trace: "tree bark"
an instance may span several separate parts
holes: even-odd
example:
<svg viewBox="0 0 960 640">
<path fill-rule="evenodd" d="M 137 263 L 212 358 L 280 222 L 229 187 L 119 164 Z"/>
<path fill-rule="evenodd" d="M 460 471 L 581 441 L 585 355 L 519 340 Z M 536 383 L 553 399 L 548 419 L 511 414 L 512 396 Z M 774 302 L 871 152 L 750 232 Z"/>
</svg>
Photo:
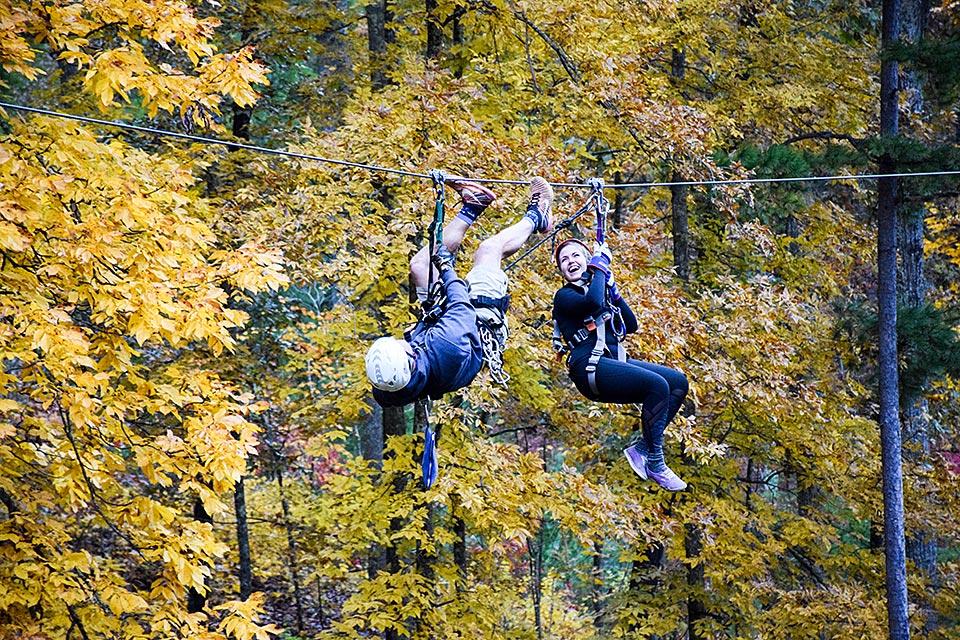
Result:
<svg viewBox="0 0 960 640">
<path fill-rule="evenodd" d="M 884 512 L 884 536 L 888 630 L 890 640 L 906 640 L 910 637 L 906 578 L 899 404 L 897 342 L 897 261 L 896 251 L 898 183 L 897 178 L 882 178 L 878 186 L 878 318 L 879 340 L 879 392 Z M 881 64 L 881 135 L 890 139 L 898 134 L 898 62 L 885 56 Z M 884 0 L 882 14 L 882 49 L 888 51 L 898 42 L 900 30 L 899 22 L 900 0 Z M 896 164 L 886 152 L 879 162 L 880 173 L 891 173 Z"/>
<path fill-rule="evenodd" d="M 435 567 L 437 560 L 436 554 L 421 547 L 418 540 L 415 561 L 416 572 L 433 584 L 436 578 Z M 432 503 L 425 500 L 425 493 L 421 490 L 418 497 L 418 509 L 425 509 L 424 532 L 427 539 L 432 542 L 434 535 L 434 507 Z M 424 432 L 429 422 L 429 416 L 426 401 L 420 400 L 414 406 L 414 433 Z M 421 627 L 421 620 L 417 618 L 411 621 L 412 635 L 416 636 Z M 419 459 L 418 451 L 415 447 L 413 451 L 414 462 L 417 463 Z M 440 434 L 435 434 L 438 438 Z"/>
<path fill-rule="evenodd" d="M 457 513 L 460 507 L 459 502 L 456 496 L 452 496 L 453 504 L 452 514 L 454 538 L 453 547 L 453 552 L 454 562 L 458 570 L 457 583 L 456 585 L 458 593 L 462 593 L 466 591 L 468 582 L 468 558 L 466 548 L 466 539 L 467 535 L 465 522 L 461 516 Z"/>
<path fill-rule="evenodd" d="M 661 542 L 655 540 L 644 550 L 642 560 L 632 562 L 629 585 L 630 592 L 635 599 L 642 600 L 649 600 L 661 587 L 660 572 L 665 558 L 665 548 Z M 632 637 L 638 631 L 634 626 L 627 629 L 628 637 Z"/>
<path fill-rule="evenodd" d="M 688 565 L 687 572 L 687 583 L 692 593 L 687 600 L 687 633 L 688 640 L 700 640 L 704 637 L 698 629 L 698 622 L 706 618 L 707 614 L 706 608 L 703 602 L 697 594 L 703 592 L 705 585 L 704 567 L 702 563 L 697 560 L 702 552 L 703 546 L 702 532 L 698 526 L 691 524 L 684 524 L 685 534 L 684 544 L 687 559 L 697 561 Z"/>
<path fill-rule="evenodd" d="M 405 417 L 403 407 L 385 407 L 382 412 L 384 441 L 393 436 L 402 436 L 405 432 Z M 387 544 L 384 552 L 385 568 L 389 573 L 398 574 L 401 570 L 398 550 L 395 544 Z M 403 474 L 398 474 L 394 477 L 392 490 L 395 495 L 401 494 L 406 489 L 407 481 Z M 404 519 L 397 517 L 390 520 L 390 530 L 391 536 L 402 529 Z M 400 637 L 396 629 L 387 629 L 384 633 L 385 640 L 396 640 Z"/>
<path fill-rule="evenodd" d="M 425 0 L 426 30 L 426 42 L 425 57 L 429 60 L 434 60 L 438 59 L 442 51 L 443 43 L 443 35 L 441 26 L 437 16 L 438 4 L 438 0 Z"/>
<path fill-rule="evenodd" d="M 601 634 L 604 626 L 603 623 L 604 601 L 605 595 L 603 587 L 603 540 L 595 540 L 594 545 L 592 563 L 591 603 L 594 617 L 594 624 L 599 634 Z"/>
<path fill-rule="evenodd" d="M 239 565 L 240 599 L 244 601 L 252 594 L 252 570 L 249 537 L 249 530 L 245 499 L 245 490 L 244 479 L 242 478 L 235 484 L 234 493 L 234 502 L 238 545 Z"/>
<path fill-rule="evenodd" d="M 670 187 L 671 195 L 672 231 L 674 264 L 678 277 L 687 282 L 690 276 L 689 223 L 687 197 L 690 187 L 686 185 L 674 185 Z M 683 176 L 677 171 L 673 171 L 671 182 L 683 181 Z"/>
<path fill-rule="evenodd" d="M 460 14 L 463 5 L 459 5 L 456 9 L 457 13 L 453 20 L 452 27 L 452 43 L 457 49 L 457 57 L 454 64 L 454 76 L 458 79 L 462 77 L 467 61 L 464 55 L 461 47 L 465 42 L 465 32 Z"/>
<path fill-rule="evenodd" d="M 534 612 L 534 617 L 537 636 L 537 640 L 543 640 L 542 605 L 543 556 L 544 519 L 541 518 L 539 530 L 534 543 L 528 537 L 527 546 L 530 565 L 531 589 L 531 595 Z"/>
<path fill-rule="evenodd" d="M 688 282 L 690 273 L 689 256 L 689 220 L 687 200 L 689 192 L 689 185 L 674 185 L 670 187 L 671 195 L 672 231 L 674 266 L 679 277 Z M 671 75 L 674 83 L 678 84 L 685 76 L 686 63 L 684 50 L 673 48 L 671 56 Z M 682 173 L 674 167 L 671 178 L 671 182 L 680 182 L 684 181 Z"/>
<path fill-rule="evenodd" d="M 898 286 L 901 293 L 901 303 L 907 307 L 917 309 L 925 305 L 929 284 L 925 274 L 924 251 L 925 206 L 921 203 L 914 208 L 904 208 L 899 212 L 898 247 L 900 255 L 900 269 L 898 273 Z M 931 447 L 926 398 L 920 397 L 902 404 L 902 433 L 906 446 L 906 460 L 920 466 L 929 459 Z M 908 532 L 905 545 L 907 557 L 921 570 L 932 587 L 936 587 L 938 580 L 937 560 L 938 546 L 934 531 L 918 526 Z M 912 43 L 918 43 L 924 38 L 930 8 L 928 0 L 902 0 L 901 12 L 902 32 L 904 38 Z M 911 68 L 903 69 L 901 77 L 908 119 L 904 129 L 908 131 L 923 117 L 925 106 L 923 87 L 918 70 Z M 930 605 L 923 607 L 925 631 L 932 632 L 937 626 L 937 614 Z"/>
<path fill-rule="evenodd" d="M 612 224 L 614 229 L 619 229 L 623 224 L 624 218 L 625 200 L 624 189 L 616 189 L 614 192 L 613 215 Z M 618 171 L 614 174 L 614 181 L 617 183 L 623 183 L 623 177 L 622 172 Z"/>
<path fill-rule="evenodd" d="M 187 609 L 189 613 L 195 613 L 200 612 L 204 609 L 206 602 L 206 595 L 202 594 L 192 587 L 188 591 L 188 605 Z M 198 498 L 194 500 L 193 511 L 193 515 L 194 519 L 200 522 L 212 524 L 214 519 L 206 512 L 202 501 Z"/>
<path fill-rule="evenodd" d="M 253 110 L 252 107 L 241 107 L 234 103 L 232 107 L 232 116 L 231 131 L 234 136 L 243 140 L 250 140 L 250 125 Z M 228 151 L 233 152 L 239 150 L 239 147 L 232 145 L 228 145 Z"/>
<path fill-rule="evenodd" d="M 280 493 L 282 514 L 286 531 L 288 546 L 288 561 L 294 593 L 297 634 L 302 636 L 304 627 L 303 620 L 303 597 L 299 574 L 298 554 L 296 543 L 296 537 L 290 513 L 289 505 L 283 484 L 283 472 L 278 463 L 276 471 L 276 479 Z"/>
<path fill-rule="evenodd" d="M 386 72 L 387 30 L 386 26 L 387 20 L 387 5 L 385 0 L 377 0 L 365 6 L 365 11 L 368 29 L 368 50 L 370 54 L 371 82 L 374 90 L 383 89 L 388 83 Z"/>
</svg>

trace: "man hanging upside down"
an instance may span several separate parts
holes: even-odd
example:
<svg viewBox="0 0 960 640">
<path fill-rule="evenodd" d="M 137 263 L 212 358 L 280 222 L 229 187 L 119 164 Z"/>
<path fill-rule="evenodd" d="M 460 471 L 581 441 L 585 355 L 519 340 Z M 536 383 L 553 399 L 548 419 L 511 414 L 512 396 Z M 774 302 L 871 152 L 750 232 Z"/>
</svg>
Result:
<svg viewBox="0 0 960 640">
<path fill-rule="evenodd" d="M 545 179 L 538 177 L 530 182 L 530 200 L 524 216 L 517 222 L 482 242 L 474 255 L 473 267 L 464 281 L 458 278 L 453 266 L 454 257 L 467 231 L 496 197 L 492 191 L 476 183 L 464 181 L 447 183 L 461 196 L 462 209 L 443 231 L 443 244 L 431 257 L 427 246 L 422 247 L 411 260 L 410 273 L 420 301 L 426 300 L 431 267 L 442 285 L 446 301 L 437 318 L 421 321 L 401 339 L 381 337 L 370 346 L 365 359 L 366 373 L 373 386 L 374 397 L 381 406 L 400 406 L 428 397 L 435 399 L 470 384 L 482 366 L 484 355 L 477 321 L 499 327 L 505 341 L 505 314 L 508 306 L 507 277 L 501 266 L 502 260 L 519 250 L 533 233 L 547 233 L 552 228 L 551 207 L 554 192 Z"/>
</svg>

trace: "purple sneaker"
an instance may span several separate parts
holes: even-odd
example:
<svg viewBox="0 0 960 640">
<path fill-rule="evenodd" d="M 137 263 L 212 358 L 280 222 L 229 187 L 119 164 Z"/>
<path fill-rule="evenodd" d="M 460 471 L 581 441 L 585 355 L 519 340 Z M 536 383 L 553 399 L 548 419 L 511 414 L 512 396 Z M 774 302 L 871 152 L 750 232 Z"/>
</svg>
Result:
<svg viewBox="0 0 960 640">
<path fill-rule="evenodd" d="M 632 470 L 642 479 L 647 480 L 648 476 L 646 468 L 646 453 L 640 449 L 637 445 L 632 445 L 623 450 L 623 452 Z"/>
<path fill-rule="evenodd" d="M 669 467 L 665 467 L 663 471 L 659 472 L 655 472 L 647 468 L 646 472 L 650 479 L 657 483 L 659 486 L 668 491 L 681 491 L 687 488 L 687 483 L 677 476 Z"/>
</svg>

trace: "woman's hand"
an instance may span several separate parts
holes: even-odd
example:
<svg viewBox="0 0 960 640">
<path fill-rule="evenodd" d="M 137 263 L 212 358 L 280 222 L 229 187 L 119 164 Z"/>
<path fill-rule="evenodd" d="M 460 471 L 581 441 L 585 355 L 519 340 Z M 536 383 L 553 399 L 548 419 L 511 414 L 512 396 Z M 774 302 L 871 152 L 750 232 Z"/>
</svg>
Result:
<svg viewBox="0 0 960 640">
<path fill-rule="evenodd" d="M 612 260 L 612 255 L 606 244 L 595 244 L 595 248 L 593 256 L 588 264 L 588 268 L 603 272 L 609 281 L 612 276 L 610 269 L 610 265 Z"/>
</svg>

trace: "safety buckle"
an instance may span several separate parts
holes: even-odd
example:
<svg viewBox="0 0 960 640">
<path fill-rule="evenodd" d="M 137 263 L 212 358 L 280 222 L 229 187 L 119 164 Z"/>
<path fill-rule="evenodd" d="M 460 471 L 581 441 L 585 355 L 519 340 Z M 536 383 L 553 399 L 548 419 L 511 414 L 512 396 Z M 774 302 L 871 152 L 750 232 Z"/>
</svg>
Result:
<svg viewBox="0 0 960 640">
<path fill-rule="evenodd" d="M 592 316 L 584 319 L 584 325 L 588 331 L 592 331 L 596 330 L 596 321 Z"/>
<path fill-rule="evenodd" d="M 595 363 L 589 363 L 589 361 L 585 368 L 585 372 L 590 373 L 592 373 L 596 371 L 597 367 Z"/>
</svg>

